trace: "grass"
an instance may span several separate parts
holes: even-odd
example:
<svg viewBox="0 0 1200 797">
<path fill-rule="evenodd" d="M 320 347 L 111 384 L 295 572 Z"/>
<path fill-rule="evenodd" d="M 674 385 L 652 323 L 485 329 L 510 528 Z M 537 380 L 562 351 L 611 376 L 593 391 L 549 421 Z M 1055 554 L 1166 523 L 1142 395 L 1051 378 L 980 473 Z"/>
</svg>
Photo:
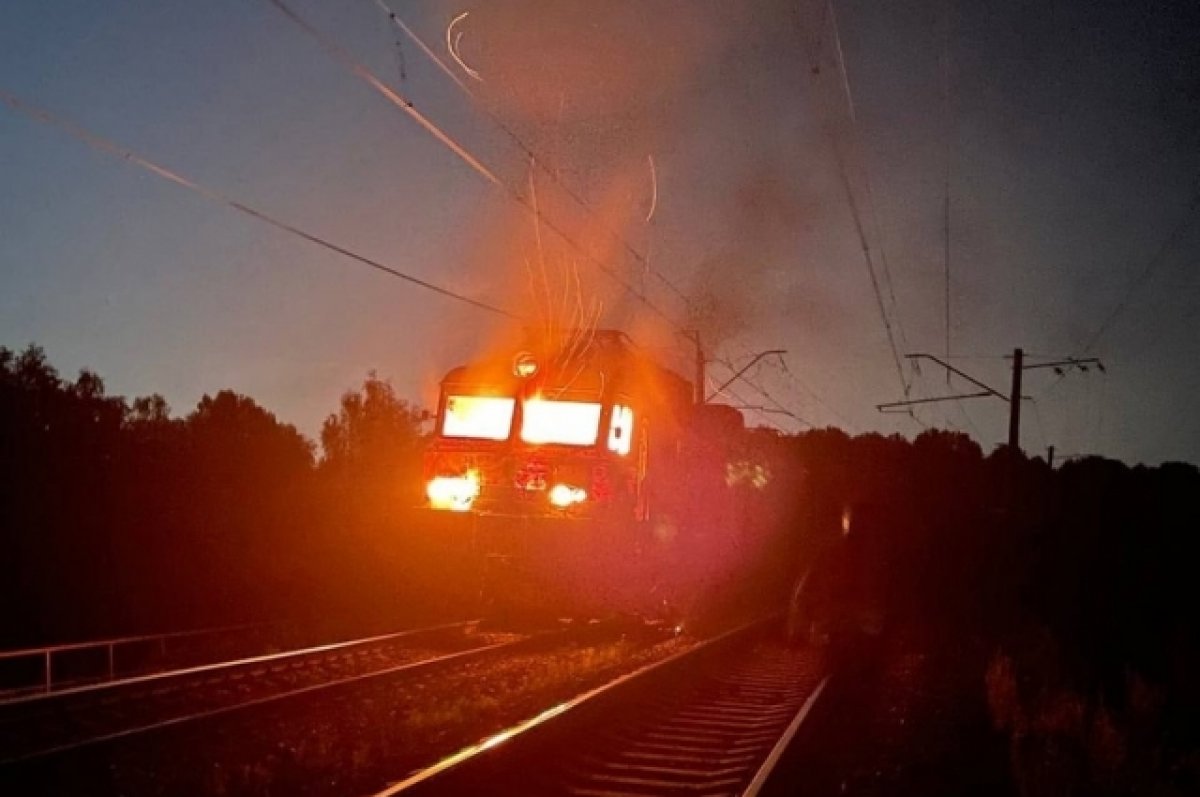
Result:
<svg viewBox="0 0 1200 797">
<path fill-rule="evenodd" d="M 1046 632 L 1039 632 L 1014 643 L 1008 652 L 998 650 L 990 659 L 984 678 L 990 716 L 994 727 L 1008 735 L 1011 773 L 1021 797 L 1050 797 L 1058 795 L 1157 795 L 1172 797 L 1195 793 L 1200 786 L 1200 751 L 1170 744 L 1168 704 L 1164 690 L 1130 669 L 1126 673 L 1124 694 L 1112 705 L 1077 685 L 1077 675 L 1064 666 L 1061 652 Z"/>
</svg>

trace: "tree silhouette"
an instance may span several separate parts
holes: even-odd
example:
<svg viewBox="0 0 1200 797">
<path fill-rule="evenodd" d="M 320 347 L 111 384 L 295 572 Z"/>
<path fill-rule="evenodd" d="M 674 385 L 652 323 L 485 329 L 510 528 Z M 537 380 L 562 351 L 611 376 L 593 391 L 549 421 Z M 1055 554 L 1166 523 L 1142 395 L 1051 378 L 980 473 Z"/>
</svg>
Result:
<svg viewBox="0 0 1200 797">
<path fill-rule="evenodd" d="M 343 488 L 353 487 L 361 499 L 373 506 L 389 498 L 415 504 L 420 498 L 421 457 L 426 438 L 424 430 L 431 415 L 398 397 L 390 383 L 371 371 L 359 390 L 346 392 L 342 397 L 338 412 L 326 417 L 320 435 L 323 452 L 321 469 Z"/>
<path fill-rule="evenodd" d="M 36 345 L 17 352 L 0 346 L 0 614 L 0 647 L 132 632 L 163 630 L 335 611 L 392 618 L 400 608 L 425 605 L 467 568 L 424 513 L 417 511 L 429 414 L 398 396 L 374 371 L 323 421 L 319 462 L 309 440 L 247 396 L 226 389 L 204 397 L 181 419 L 160 394 L 126 400 L 107 394 L 103 380 L 90 370 L 65 380 Z M 1061 679 L 1119 714 L 1134 676 L 1166 694 L 1164 725 L 1176 750 L 1196 749 L 1200 734 L 1191 718 L 1200 708 L 1194 673 L 1200 666 L 1200 638 L 1193 608 L 1200 603 L 1195 497 L 1200 493 L 1200 469 L 1184 463 L 1132 467 L 1099 457 L 1065 463 L 1058 469 L 1001 448 L 988 454 L 963 434 L 931 430 L 910 441 L 871 433 L 852 437 L 832 427 L 791 436 L 750 430 L 731 449 L 745 550 L 761 551 L 762 566 L 748 591 L 770 592 L 813 565 L 840 539 L 845 517 L 865 535 L 845 568 L 868 562 L 887 611 L 949 647 L 970 638 L 1007 647 L 1020 677 L 1047 669 L 1024 638 L 1050 638 L 1059 651 Z"/>
</svg>

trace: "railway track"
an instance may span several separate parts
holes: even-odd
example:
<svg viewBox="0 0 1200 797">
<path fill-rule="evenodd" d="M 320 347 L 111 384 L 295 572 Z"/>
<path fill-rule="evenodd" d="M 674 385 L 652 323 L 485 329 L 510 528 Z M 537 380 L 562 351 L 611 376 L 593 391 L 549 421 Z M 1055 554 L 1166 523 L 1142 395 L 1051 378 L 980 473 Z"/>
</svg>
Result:
<svg viewBox="0 0 1200 797">
<path fill-rule="evenodd" d="M 787 647 L 762 622 L 730 633 L 546 711 L 539 716 L 488 739 L 379 792 L 375 797 L 434 794 L 511 795 L 570 794 L 582 797 L 644 797 L 667 794 L 758 795 L 798 729 L 828 682 L 823 660 L 814 650 Z"/>
<path fill-rule="evenodd" d="M 9 765 L 304 695 L 479 655 L 526 641 L 526 635 L 482 633 L 474 620 L 424 628 L 91 685 L 48 693 L 24 696 L 0 702 L 0 766 Z"/>
</svg>

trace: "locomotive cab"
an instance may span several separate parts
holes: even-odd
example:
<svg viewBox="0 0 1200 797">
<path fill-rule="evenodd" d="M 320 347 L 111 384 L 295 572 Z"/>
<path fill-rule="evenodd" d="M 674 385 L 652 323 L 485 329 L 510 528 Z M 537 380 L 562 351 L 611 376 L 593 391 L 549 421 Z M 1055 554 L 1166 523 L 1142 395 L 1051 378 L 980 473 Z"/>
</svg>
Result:
<svg viewBox="0 0 1200 797">
<path fill-rule="evenodd" d="M 678 454 L 683 415 L 689 410 L 690 386 L 682 379 L 644 359 L 621 332 L 597 331 L 584 346 L 571 334 L 559 348 L 538 355 L 529 349 L 454 369 L 442 380 L 436 431 L 425 460 L 426 496 L 429 508 L 478 514 L 577 519 L 601 517 L 644 521 L 650 514 L 653 489 L 646 475 L 651 457 L 666 464 Z"/>
<path fill-rule="evenodd" d="M 666 617 L 707 588 L 728 557 L 733 526 L 726 475 L 729 442 L 741 431 L 741 416 L 731 407 L 694 406 L 691 383 L 643 355 L 621 332 L 566 331 L 554 346 L 534 342 L 452 370 L 442 379 L 435 432 L 427 449 L 424 474 L 427 506 L 447 520 L 436 527 L 466 527 L 470 547 L 481 555 L 483 600 L 492 607 L 574 607 L 583 612 L 620 610 Z M 451 518 L 456 515 L 470 521 L 461 525 Z"/>
</svg>

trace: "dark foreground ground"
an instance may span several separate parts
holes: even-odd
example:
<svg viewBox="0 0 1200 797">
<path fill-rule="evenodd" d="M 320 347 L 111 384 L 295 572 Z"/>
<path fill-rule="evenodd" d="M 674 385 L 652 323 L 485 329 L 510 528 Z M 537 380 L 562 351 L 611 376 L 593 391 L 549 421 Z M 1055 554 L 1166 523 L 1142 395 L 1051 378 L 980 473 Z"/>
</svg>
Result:
<svg viewBox="0 0 1200 797">
<path fill-rule="evenodd" d="M 859 640 L 830 648 L 834 677 L 802 727 L 767 793 L 773 795 L 979 795 L 1016 795 L 1008 768 L 1007 741 L 991 728 L 983 682 L 988 652 L 983 644 L 966 638 L 948 642 L 908 628 L 895 630 L 880 638 Z"/>
</svg>

